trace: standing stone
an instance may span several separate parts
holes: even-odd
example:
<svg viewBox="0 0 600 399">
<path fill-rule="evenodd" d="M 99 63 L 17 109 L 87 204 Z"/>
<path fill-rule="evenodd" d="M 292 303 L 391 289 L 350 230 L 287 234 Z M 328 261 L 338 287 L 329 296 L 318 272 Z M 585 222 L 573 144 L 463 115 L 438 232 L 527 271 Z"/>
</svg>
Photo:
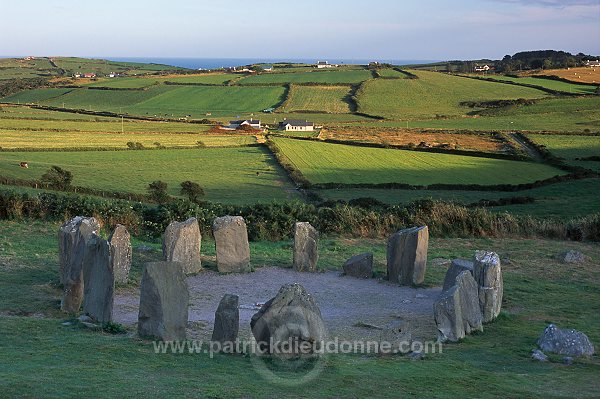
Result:
<svg viewBox="0 0 600 399">
<path fill-rule="evenodd" d="M 190 218 L 184 222 L 173 222 L 169 224 L 165 231 L 163 238 L 163 256 L 165 261 L 181 262 L 184 266 L 184 273 L 189 274 L 197 273 L 202 271 L 200 249 L 201 251 L 201 236 L 198 222 L 196 218 Z"/>
<path fill-rule="evenodd" d="M 299 284 L 289 284 L 282 287 L 277 295 L 266 303 L 251 319 L 251 329 L 260 350 L 284 356 L 288 355 L 313 354 L 322 349 L 322 345 L 326 338 L 326 328 L 319 308 L 311 295 Z M 291 342 L 293 348 L 286 353 L 282 353 Z M 303 350 L 304 344 L 309 347 Z"/>
<path fill-rule="evenodd" d="M 240 273 L 249 271 L 250 253 L 246 224 L 242 216 L 223 216 L 215 219 L 213 223 L 213 234 L 215 239 L 217 267 L 219 272 L 224 273 Z"/>
<path fill-rule="evenodd" d="M 108 240 L 110 245 L 112 266 L 115 277 L 115 282 L 119 284 L 126 284 L 128 280 L 128 276 L 132 262 L 132 249 L 130 235 L 125 226 L 119 224 L 116 226 Z"/>
<path fill-rule="evenodd" d="M 296 222 L 294 228 L 294 240 L 293 263 L 294 270 L 302 272 L 305 271 L 312 272 L 316 271 L 316 266 L 318 259 L 318 234 L 315 228 L 308 222 Z"/>
<path fill-rule="evenodd" d="M 450 341 L 455 342 L 463 338 L 468 334 L 475 330 L 483 331 L 482 320 L 482 316 L 479 305 L 478 287 L 476 282 L 469 271 L 464 271 L 457 276 L 455 285 L 443 292 L 439 299 L 434 304 L 434 316 L 438 331 L 438 341 L 443 342 Z"/>
<path fill-rule="evenodd" d="M 538 341 L 538 345 L 542 351 L 547 352 L 570 356 L 592 356 L 595 352 L 594 347 L 587 335 L 579 331 L 571 329 L 561 329 L 553 324 L 549 324 L 545 329 Z"/>
<path fill-rule="evenodd" d="M 83 264 L 87 241 L 91 238 L 91 236 L 97 233 L 100 227 L 98 222 L 95 218 L 78 216 L 64 223 L 59 230 L 59 248 L 60 280 L 63 285 L 63 293 L 61 301 L 61 310 L 65 312 L 72 313 L 78 312 L 83 301 L 84 289 Z"/>
<path fill-rule="evenodd" d="M 142 337 L 153 337 L 165 341 L 184 340 L 186 336 L 186 329 L 188 318 L 189 293 L 182 264 L 177 262 L 152 262 L 145 265 L 142 277 L 140 291 L 140 301 L 138 321 L 138 334 Z"/>
<path fill-rule="evenodd" d="M 443 291 L 447 290 L 456 284 L 456 278 L 460 273 L 464 271 L 469 271 L 472 275 L 473 271 L 473 262 L 467 260 L 461 259 L 454 259 L 451 263 L 445 276 L 443 287 Z"/>
<path fill-rule="evenodd" d="M 238 337 L 239 325 L 239 298 L 237 295 L 225 294 L 219 304 L 215 314 L 215 319 L 213 332 L 211 341 L 220 343 L 223 349 L 225 345 L 235 343 Z"/>
<path fill-rule="evenodd" d="M 354 256 L 345 262 L 343 266 L 344 274 L 352 277 L 361 278 L 371 278 L 373 274 L 373 253 L 365 253 L 358 255 Z"/>
<path fill-rule="evenodd" d="M 86 246 L 86 251 L 83 264 L 84 286 L 84 291 L 83 312 L 93 319 L 94 321 L 102 323 L 112 321 L 115 281 L 115 277 L 111 260 L 111 247 L 108 242 L 93 234 Z"/>
<path fill-rule="evenodd" d="M 476 251 L 474 258 L 474 262 L 473 275 L 479 286 L 479 301 L 484 323 L 492 322 L 499 314 L 501 309 L 503 293 L 503 280 L 499 256 L 495 252 Z"/>
<path fill-rule="evenodd" d="M 425 276 L 429 235 L 427 226 L 422 226 L 401 230 L 394 234 L 388 239 L 387 252 L 387 270 L 388 280 L 403 285 L 413 285 L 422 284 Z"/>
</svg>

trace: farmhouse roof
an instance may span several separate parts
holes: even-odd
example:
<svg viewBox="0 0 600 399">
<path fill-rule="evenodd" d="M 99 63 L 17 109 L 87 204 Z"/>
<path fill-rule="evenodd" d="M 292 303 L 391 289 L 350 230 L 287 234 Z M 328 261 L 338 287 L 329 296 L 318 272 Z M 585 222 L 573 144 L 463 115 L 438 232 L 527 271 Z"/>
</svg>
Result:
<svg viewBox="0 0 600 399">
<path fill-rule="evenodd" d="M 280 126 L 285 126 L 289 124 L 289 125 L 294 126 L 313 126 L 314 124 L 315 123 L 304 120 L 285 120 L 282 122 L 280 122 Z"/>
<path fill-rule="evenodd" d="M 247 120 L 236 120 L 230 121 L 231 126 L 232 125 L 236 125 L 236 124 L 240 125 L 246 122 L 250 124 L 260 124 L 260 120 L 249 120 L 245 119 Z"/>
</svg>

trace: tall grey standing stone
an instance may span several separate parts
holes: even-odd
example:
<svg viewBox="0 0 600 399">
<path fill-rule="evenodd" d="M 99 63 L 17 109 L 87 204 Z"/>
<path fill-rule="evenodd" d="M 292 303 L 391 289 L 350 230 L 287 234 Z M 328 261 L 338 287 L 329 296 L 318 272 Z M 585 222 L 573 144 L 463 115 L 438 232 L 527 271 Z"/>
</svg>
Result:
<svg viewBox="0 0 600 399">
<path fill-rule="evenodd" d="M 235 343 L 238 337 L 239 327 L 239 298 L 237 295 L 225 294 L 221 300 L 215 313 L 214 327 L 211 340 L 213 342 L 219 342 L 222 346 Z"/>
<path fill-rule="evenodd" d="M 456 284 L 456 278 L 460 273 L 464 271 L 469 271 L 472 275 L 474 266 L 472 261 L 461 259 L 453 259 L 449 268 L 445 276 L 443 287 L 443 292 Z"/>
<path fill-rule="evenodd" d="M 202 269 L 201 262 L 201 235 L 198 222 L 196 218 L 190 218 L 183 222 L 173 222 L 169 224 L 165 231 L 163 238 L 163 256 L 165 261 L 173 261 L 182 263 L 184 266 L 184 272 L 187 274 L 199 273 Z"/>
<path fill-rule="evenodd" d="M 293 263 L 294 270 L 302 272 L 305 271 L 312 272 L 316 271 L 316 266 L 318 259 L 318 234 L 315 228 L 308 222 L 297 222 L 294 226 L 294 240 Z"/>
<path fill-rule="evenodd" d="M 139 314 L 138 319 L 138 334 L 142 337 L 152 337 L 166 341 L 184 340 L 186 336 L 186 328 L 188 320 L 189 293 L 182 264 L 177 262 L 152 262 L 145 265 L 141 281 Z"/>
<path fill-rule="evenodd" d="M 83 265 L 84 285 L 84 289 L 83 312 L 92 318 L 94 321 L 102 323 L 112 321 L 115 283 L 115 277 L 111 260 L 111 245 L 107 242 L 94 234 L 87 243 L 86 248 Z"/>
<path fill-rule="evenodd" d="M 387 275 L 389 281 L 398 283 L 401 285 L 414 285 L 423 283 L 426 269 L 429 234 L 427 226 L 410 228 L 401 230 L 389 237 L 387 248 Z"/>
<path fill-rule="evenodd" d="M 242 216 L 223 216 L 215 219 L 213 223 L 213 234 L 215 239 L 216 255 L 216 259 L 218 271 L 222 273 L 241 273 L 249 271 L 250 257 L 250 252 L 246 225 Z"/>
<path fill-rule="evenodd" d="M 361 278 L 371 278 L 373 274 L 373 253 L 365 253 L 358 255 L 354 256 L 345 262 L 343 266 L 344 274 L 352 277 Z"/>
<path fill-rule="evenodd" d="M 116 283 L 121 284 L 127 283 L 128 277 L 132 262 L 132 248 L 130 235 L 125 226 L 119 224 L 116 226 L 108 240 L 110 245 L 111 253 L 112 268 L 114 273 Z"/>
<path fill-rule="evenodd" d="M 463 338 L 468 334 L 475 330 L 483 331 L 482 320 L 482 316 L 479 304 L 478 287 L 476 282 L 469 271 L 463 271 L 455 278 L 455 285 L 442 293 L 440 297 L 434 304 L 434 316 L 438 332 L 438 341 L 443 342 L 450 341 L 455 342 Z"/>
<path fill-rule="evenodd" d="M 503 294 L 503 279 L 499 257 L 495 252 L 476 251 L 474 258 L 474 262 L 473 275 L 479 286 L 479 301 L 484 323 L 492 322 L 499 314 L 501 309 Z"/>
<path fill-rule="evenodd" d="M 98 221 L 92 217 L 84 217 L 78 216 L 66 222 L 60 227 L 58 235 L 59 247 L 60 281 L 63 285 L 63 293 L 61 301 L 61 310 L 65 312 L 72 313 L 78 312 L 82 304 L 84 291 L 83 267 L 83 263 L 86 247 L 86 243 L 100 228 Z"/>
<path fill-rule="evenodd" d="M 268 301 L 251 319 L 251 329 L 260 350 L 285 357 L 289 355 L 310 355 L 320 351 L 326 338 L 326 328 L 319 308 L 311 295 L 299 284 L 289 284 L 283 286 L 275 297 Z M 286 352 L 286 347 L 293 347 Z"/>
</svg>

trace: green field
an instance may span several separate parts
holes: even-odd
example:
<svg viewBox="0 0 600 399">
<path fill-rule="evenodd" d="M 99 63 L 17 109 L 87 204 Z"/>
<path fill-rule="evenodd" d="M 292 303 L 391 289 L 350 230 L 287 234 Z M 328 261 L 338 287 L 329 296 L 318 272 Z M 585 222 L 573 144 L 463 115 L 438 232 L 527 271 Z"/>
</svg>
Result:
<svg viewBox="0 0 600 399">
<path fill-rule="evenodd" d="M 73 91 L 75 89 L 63 88 L 45 88 L 43 89 L 34 89 L 20 92 L 14 95 L 2 98 L 3 103 L 4 102 L 20 103 L 24 104 L 31 103 L 40 104 L 58 97 L 64 96 L 64 95 Z"/>
<path fill-rule="evenodd" d="M 264 73 L 259 75 L 249 76 L 238 81 L 238 84 L 244 85 L 247 84 L 274 84 L 297 83 L 313 83 L 336 84 L 355 84 L 372 78 L 371 72 L 362 68 L 357 70 L 338 70 L 316 71 L 293 73 Z"/>
<path fill-rule="evenodd" d="M 159 179 L 168 183 L 170 195 L 179 195 L 179 183 L 188 180 L 195 181 L 203 187 L 206 193 L 206 200 L 235 204 L 244 203 L 267 202 L 289 198 L 291 185 L 281 168 L 267 151 L 259 147 L 241 147 L 239 148 L 217 148 L 190 150 L 104 151 L 64 152 L 0 152 L 0 175 L 29 180 L 36 180 L 53 165 L 58 165 L 72 172 L 74 176 L 73 185 L 103 190 L 137 193 L 145 193 L 148 183 Z M 18 163 L 24 161 L 29 162 L 29 169 L 20 168 Z"/>
<path fill-rule="evenodd" d="M 553 90 L 576 94 L 593 95 L 596 90 L 595 86 L 572 83 L 548 79 L 531 77 L 521 77 L 517 78 L 508 76 L 498 75 L 486 75 L 485 78 L 494 80 L 515 82 L 521 84 L 534 85 Z"/>
<path fill-rule="evenodd" d="M 292 85 L 287 98 L 283 106 L 278 109 L 278 112 L 296 112 L 309 111 L 329 113 L 348 113 L 351 111 L 348 98 L 350 90 L 350 86 L 304 86 Z"/>
<path fill-rule="evenodd" d="M 470 397 L 494 398 L 500 395 L 504 398 L 595 398 L 600 388 L 598 359 L 576 359 L 573 366 L 565 366 L 558 355 L 551 356 L 551 362 L 534 362 L 529 358 L 536 341 L 548 323 L 585 332 L 593 343 L 600 342 L 600 321 L 598 317 L 600 298 L 600 272 L 594 260 L 569 268 L 552 257 L 561 250 L 577 250 L 594 259 L 600 258 L 600 249 L 596 244 L 532 239 L 447 239 L 432 237 L 430 241 L 426 284 L 441 285 L 446 268 L 430 261 L 435 258 L 451 259 L 472 256 L 474 249 L 486 248 L 497 252 L 503 261 L 504 288 L 503 312 L 496 321 L 485 326 L 484 332 L 469 336 L 457 344 L 444 345 L 442 353 L 426 354 L 424 361 L 411 361 L 407 357 L 345 354 L 327 355 L 322 372 L 311 382 L 295 386 L 280 386 L 260 377 L 251 357 L 239 355 L 156 354 L 150 341 L 137 339 L 131 329 L 128 334 L 114 335 L 61 324 L 69 318 L 58 311 L 60 294 L 56 234 L 58 223 L 0 221 L 2 264 L 0 271 L 0 329 L 4 332 L 0 348 L 11 366 L 2 369 L 2 394 L 8 397 L 33 397 L 98 396 L 99 391 L 105 397 L 225 397 L 272 398 L 277 397 L 338 398 L 415 397 L 442 398 Z M 352 253 L 373 252 L 376 273 L 385 272 L 385 241 L 379 240 L 320 239 L 320 268 L 341 272 L 340 266 Z M 253 267 L 289 265 L 291 241 L 273 242 L 250 243 Z M 143 262 L 161 259 L 160 242 L 134 239 L 132 283 L 116 289 L 119 296 L 139 289 L 139 278 Z M 304 369 L 285 372 L 273 364 L 271 368 L 292 381 L 306 374 Z M 214 256 L 214 241 L 202 238 L 202 254 Z M 137 251 L 142 246 L 154 249 L 150 252 Z"/>
<path fill-rule="evenodd" d="M 311 183 L 340 183 L 344 184 L 363 183 L 371 184 L 386 183 L 402 183 L 414 185 L 449 184 L 476 184 L 485 185 L 526 183 L 544 179 L 565 173 L 558 169 L 542 164 L 475 157 L 389 149 L 383 149 L 324 143 L 313 141 L 276 138 L 274 142 Z"/>
<path fill-rule="evenodd" d="M 419 119 L 437 117 L 458 116 L 467 114 L 474 109 L 460 106 L 461 101 L 485 101 L 524 98 L 529 99 L 547 97 L 546 93 L 535 89 L 498 83 L 488 82 L 432 72 L 420 71 L 413 71 L 420 79 L 400 79 L 396 80 L 376 79 L 364 83 L 357 93 L 358 111 L 366 114 L 393 119 Z"/>
<path fill-rule="evenodd" d="M 567 160 L 569 164 L 580 166 L 592 169 L 600 172 L 600 162 L 596 161 L 587 161 L 575 160 L 579 158 L 600 157 L 600 136 L 557 135 L 550 135 L 532 134 L 527 136 L 536 143 L 545 146 L 548 151 L 555 156 Z"/>
<path fill-rule="evenodd" d="M 223 87 L 201 86 L 172 86 L 160 85 L 141 91 L 124 91 L 75 89 L 63 95 L 44 101 L 35 101 L 43 105 L 98 111 L 107 111 L 140 115 L 179 117 L 190 115 L 194 118 L 202 118 L 207 112 L 216 115 L 236 115 L 237 113 L 254 112 L 277 105 L 282 99 L 284 92 L 284 87 Z M 4 98 L 4 102 L 33 101 L 32 97 L 38 96 L 45 90 L 36 90 L 34 94 L 28 91 Z"/>
<path fill-rule="evenodd" d="M 377 71 L 380 76 L 386 78 L 407 78 L 406 74 L 396 70 L 392 68 L 384 68 L 382 69 L 378 69 Z"/>
<path fill-rule="evenodd" d="M 137 89 L 149 87 L 160 83 L 157 78 L 137 77 L 120 77 L 116 78 L 104 78 L 93 81 L 84 85 L 90 87 L 101 87 L 118 88 Z M 74 84 L 78 84 L 78 80 L 75 80 Z"/>
<path fill-rule="evenodd" d="M 411 190 L 389 189 L 340 189 L 316 190 L 325 199 L 346 201 L 357 198 L 374 198 L 382 202 L 394 205 L 401 204 L 405 205 L 416 200 L 429 198 L 460 203 L 466 205 L 483 200 L 495 200 L 512 197 L 534 197 L 536 202 L 529 204 L 523 204 L 489 208 L 490 210 L 502 212 L 507 211 L 513 214 L 522 215 L 530 215 L 535 217 L 567 219 L 584 216 L 594 213 L 600 212 L 600 204 L 597 193 L 600 192 L 600 179 L 593 178 L 554 184 L 538 188 L 513 192 L 489 191 L 443 190 Z M 578 206 L 572 206 L 575 200 Z"/>
</svg>

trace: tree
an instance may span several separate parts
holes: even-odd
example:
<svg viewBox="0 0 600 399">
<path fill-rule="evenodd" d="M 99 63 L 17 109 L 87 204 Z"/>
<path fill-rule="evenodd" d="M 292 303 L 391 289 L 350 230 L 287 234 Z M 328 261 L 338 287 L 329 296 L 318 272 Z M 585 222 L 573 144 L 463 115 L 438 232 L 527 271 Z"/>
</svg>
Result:
<svg viewBox="0 0 600 399">
<path fill-rule="evenodd" d="M 149 197 L 155 202 L 159 204 L 164 204 L 166 203 L 171 199 L 167 192 L 167 187 L 168 187 L 167 183 L 159 180 L 160 181 L 155 181 L 149 184 L 147 189 Z"/>
<path fill-rule="evenodd" d="M 191 202 L 199 202 L 200 198 L 205 195 L 204 191 L 201 186 L 197 183 L 190 181 L 185 181 L 180 184 L 181 188 L 180 194 L 188 197 Z"/>
<path fill-rule="evenodd" d="M 64 169 L 58 166 L 52 166 L 48 171 L 41 176 L 41 182 L 48 185 L 49 187 L 60 190 L 66 190 L 70 188 L 73 176 L 71 172 Z"/>
</svg>

